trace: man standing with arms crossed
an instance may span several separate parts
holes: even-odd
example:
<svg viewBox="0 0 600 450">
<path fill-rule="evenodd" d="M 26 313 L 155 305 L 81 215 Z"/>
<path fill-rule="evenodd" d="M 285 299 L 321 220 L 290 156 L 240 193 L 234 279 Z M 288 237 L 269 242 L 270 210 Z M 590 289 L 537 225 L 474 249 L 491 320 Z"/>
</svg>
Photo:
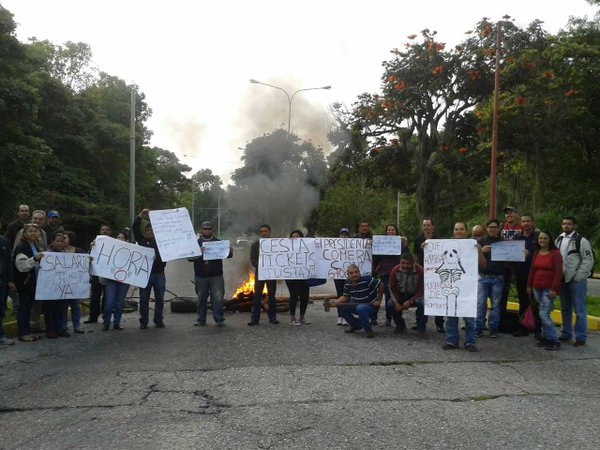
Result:
<svg viewBox="0 0 600 450">
<path fill-rule="evenodd" d="M 280 323 L 276 318 L 276 303 L 275 299 L 276 287 L 276 280 L 259 280 L 259 272 L 258 268 L 260 252 L 260 238 L 267 238 L 271 238 L 271 228 L 268 224 L 264 224 L 259 227 L 259 239 L 252 244 L 250 254 L 250 261 L 255 270 L 255 289 L 252 307 L 252 313 L 251 320 L 247 326 L 254 326 L 259 324 L 261 311 L 262 299 L 262 292 L 266 283 L 268 294 L 268 314 L 269 322 L 275 325 Z"/>
</svg>

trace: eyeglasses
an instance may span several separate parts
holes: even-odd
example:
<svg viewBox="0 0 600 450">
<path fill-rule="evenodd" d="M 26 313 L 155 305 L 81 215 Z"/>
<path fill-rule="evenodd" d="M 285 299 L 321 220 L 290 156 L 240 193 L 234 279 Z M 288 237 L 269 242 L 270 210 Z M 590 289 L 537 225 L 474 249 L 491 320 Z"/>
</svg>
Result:
<svg viewBox="0 0 600 450">
<path fill-rule="evenodd" d="M 213 229 L 211 228 L 202 228 L 202 230 L 208 230 L 209 231 Z"/>
</svg>

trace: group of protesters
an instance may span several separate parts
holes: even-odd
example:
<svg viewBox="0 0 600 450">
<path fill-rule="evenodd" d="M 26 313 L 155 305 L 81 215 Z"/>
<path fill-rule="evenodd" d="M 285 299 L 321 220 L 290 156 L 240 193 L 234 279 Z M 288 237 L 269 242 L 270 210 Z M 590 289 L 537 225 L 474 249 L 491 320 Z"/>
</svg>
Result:
<svg viewBox="0 0 600 450">
<path fill-rule="evenodd" d="M 478 258 L 477 317 L 464 317 L 464 349 L 477 352 L 476 340 L 489 330 L 489 338 L 497 338 L 507 315 L 507 303 L 510 286 L 514 279 L 518 298 L 520 319 L 531 311 L 534 325 L 531 331 L 521 321 L 512 336 L 519 337 L 534 333 L 538 346 L 551 350 L 559 350 L 562 342 L 574 341 L 576 348 L 587 342 L 587 317 L 586 302 L 587 278 L 593 270 L 594 258 L 590 243 L 576 231 L 577 224 L 574 217 L 568 216 L 562 219 L 562 233 L 555 240 L 547 230 L 536 230 L 532 214 L 519 215 L 514 207 L 507 206 L 504 210 L 505 220 L 491 219 L 483 225 L 472 226 L 470 237 L 476 240 Z M 44 330 L 48 338 L 68 337 L 68 312 L 70 308 L 73 332 L 82 334 L 80 300 L 37 301 L 35 297 L 37 272 L 45 252 L 85 252 L 74 246 L 76 234 L 63 228 L 58 211 L 29 211 L 28 205 L 20 205 L 17 219 L 8 224 L 4 237 L 0 236 L 0 325 L 3 319 L 9 294 L 17 317 L 18 339 L 23 342 L 35 342 Z M 429 240 L 439 239 L 433 218 L 427 217 L 422 220 L 422 232 L 414 241 L 410 252 L 408 239 L 402 236 L 401 255 L 373 255 L 371 274 L 361 274 L 358 265 L 347 266 L 347 279 L 335 279 L 336 299 L 325 299 L 326 308 L 337 307 L 337 324 L 345 327 L 346 334 L 362 330 L 367 338 L 374 337 L 373 326 L 394 327 L 393 332 L 401 335 L 408 330 L 402 312 L 415 307 L 416 322 L 412 328 L 419 336 L 425 333 L 428 319 L 424 312 L 424 247 Z M 166 286 L 165 269 L 166 263 L 162 260 L 149 218 L 149 209 L 143 209 L 130 227 L 116 234 L 117 240 L 130 241 L 130 230 L 137 244 L 154 250 L 155 256 L 146 287 L 140 288 L 139 309 L 139 329 L 146 329 L 150 321 L 149 301 L 153 292 L 155 304 L 152 320 L 155 327 L 164 328 L 163 311 Z M 204 243 L 218 240 L 209 221 L 203 221 L 198 236 L 200 256 L 192 258 L 198 304 L 195 326 L 206 326 L 209 296 L 216 326 L 224 326 L 223 304 L 225 291 L 222 259 L 203 260 Z M 89 317 L 84 323 L 97 323 L 102 315 L 103 330 L 122 330 L 121 319 L 129 285 L 123 282 L 91 276 Z M 276 309 L 276 280 L 261 280 L 258 271 L 260 252 L 259 239 L 250 247 L 250 262 L 255 269 L 255 283 L 250 326 L 259 325 L 263 303 L 263 288 L 267 289 L 267 316 L 271 324 L 279 324 Z M 311 287 L 321 280 L 286 280 L 289 293 L 289 323 L 294 326 L 309 325 L 306 315 Z M 508 263 L 491 259 L 492 244 L 504 240 L 523 240 L 525 248 L 525 261 Z M 435 316 L 436 331 L 445 334 L 444 350 L 459 349 L 459 318 Z M 562 320 L 561 335 L 557 331 L 550 314 L 556 297 L 560 297 Z M 468 225 L 458 220 L 453 227 L 453 239 L 469 239 Z M 360 221 L 356 238 L 372 240 L 373 234 L 368 221 Z M 264 224 L 259 227 L 259 238 L 271 238 L 271 226 Z M 385 235 L 400 236 L 395 224 L 385 226 Z M 99 235 L 114 236 L 110 225 L 101 224 Z M 4 336 L 0 326 L 0 344 L 10 345 L 15 342 Z M 339 229 L 339 238 L 350 238 L 349 228 Z M 300 229 L 288 234 L 291 239 L 305 237 Z M 43 303 L 45 330 L 39 324 Z M 380 307 L 385 317 L 378 321 Z M 574 328 L 572 318 L 573 310 L 576 316 Z M 234 256 L 232 247 L 227 258 Z M 491 304 L 488 316 L 488 298 Z"/>
</svg>

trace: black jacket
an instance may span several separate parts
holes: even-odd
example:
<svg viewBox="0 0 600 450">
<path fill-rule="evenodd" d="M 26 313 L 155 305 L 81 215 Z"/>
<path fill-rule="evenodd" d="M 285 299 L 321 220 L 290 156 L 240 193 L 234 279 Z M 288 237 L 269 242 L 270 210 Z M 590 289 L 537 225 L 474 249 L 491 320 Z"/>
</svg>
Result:
<svg viewBox="0 0 600 450">
<path fill-rule="evenodd" d="M 204 261 L 203 256 L 192 259 L 194 266 L 194 272 L 196 277 L 203 278 L 218 276 L 223 276 L 223 264 L 221 259 L 214 260 Z M 204 242 L 219 241 L 221 240 L 213 236 L 209 239 L 203 240 L 202 238 L 198 239 L 198 243 L 201 248 Z M 233 252 L 231 249 L 227 258 L 233 258 Z"/>
<path fill-rule="evenodd" d="M 8 239 L 0 235 L 0 287 L 6 287 L 8 282 L 13 281 L 13 277 L 14 265 L 12 258 L 12 249 L 10 243 Z"/>
<path fill-rule="evenodd" d="M 152 274 L 164 273 L 166 262 L 162 261 L 158 248 L 157 243 L 155 239 L 150 240 L 145 237 L 142 233 L 140 227 L 142 219 L 138 215 L 135 219 L 132 225 L 132 230 L 137 244 L 149 248 L 153 248 L 155 251 L 155 257 L 151 271 Z"/>
</svg>

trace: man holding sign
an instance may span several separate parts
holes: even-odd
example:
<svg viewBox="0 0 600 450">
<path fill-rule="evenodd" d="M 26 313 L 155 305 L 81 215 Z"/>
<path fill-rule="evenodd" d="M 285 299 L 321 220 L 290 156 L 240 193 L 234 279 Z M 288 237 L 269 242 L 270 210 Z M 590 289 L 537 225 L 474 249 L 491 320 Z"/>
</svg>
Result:
<svg viewBox="0 0 600 450">
<path fill-rule="evenodd" d="M 166 288 L 165 268 L 166 264 L 161 258 L 151 223 L 147 223 L 144 229 L 144 234 L 141 233 L 141 219 L 149 221 L 149 209 L 143 209 L 135 219 L 132 225 L 132 229 L 136 242 L 140 245 L 145 247 L 154 249 L 155 256 L 147 286 L 140 289 L 140 298 L 139 302 L 140 318 L 140 329 L 147 329 L 149 318 L 149 302 L 151 289 L 154 289 L 155 302 L 154 321 L 155 327 L 160 328 L 165 328 L 163 320 L 164 295 Z"/>
<path fill-rule="evenodd" d="M 197 318 L 195 326 L 206 326 L 207 304 L 207 300 L 210 293 L 213 312 L 213 318 L 217 326 L 224 326 L 223 307 L 224 288 L 223 265 L 222 259 L 208 259 L 204 256 L 207 247 L 213 242 L 220 242 L 220 239 L 214 236 L 211 222 L 206 221 L 201 224 L 201 236 L 197 241 L 203 256 L 188 259 L 194 263 L 195 284 L 195 288 L 198 299 L 198 303 Z M 230 245 L 228 258 L 233 258 L 233 250 Z"/>
</svg>

